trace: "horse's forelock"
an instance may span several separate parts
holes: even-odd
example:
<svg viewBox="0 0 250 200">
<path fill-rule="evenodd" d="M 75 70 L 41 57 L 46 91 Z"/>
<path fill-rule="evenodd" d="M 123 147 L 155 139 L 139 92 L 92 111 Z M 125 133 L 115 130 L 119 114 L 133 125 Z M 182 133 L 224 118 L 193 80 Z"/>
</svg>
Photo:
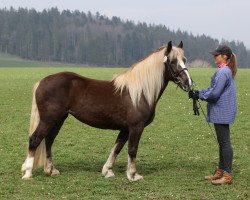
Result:
<svg viewBox="0 0 250 200">
<path fill-rule="evenodd" d="M 183 49 L 177 47 L 173 47 L 171 53 L 170 51 L 169 57 L 170 61 L 171 61 L 175 60 L 173 59 L 182 60 L 184 56 L 184 52 Z"/>
</svg>

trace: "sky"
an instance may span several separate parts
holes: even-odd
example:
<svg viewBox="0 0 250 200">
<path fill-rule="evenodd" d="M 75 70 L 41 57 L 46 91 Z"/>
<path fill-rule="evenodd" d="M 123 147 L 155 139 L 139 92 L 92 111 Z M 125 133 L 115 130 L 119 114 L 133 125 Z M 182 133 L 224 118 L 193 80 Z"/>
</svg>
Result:
<svg viewBox="0 0 250 200">
<path fill-rule="evenodd" d="M 87 13 L 89 11 L 94 14 L 97 12 L 108 17 L 116 16 L 121 18 L 123 20 L 130 20 L 136 23 L 141 22 L 151 23 L 156 25 L 163 24 L 171 30 L 177 30 L 186 31 L 195 35 L 200 35 L 204 34 L 220 41 L 223 39 L 230 41 L 234 40 L 235 41 L 243 42 L 247 49 L 250 49 L 250 1 L 248 0 L 0 0 L 0 8 L 9 8 L 11 6 L 17 9 L 19 7 L 34 8 L 39 11 L 53 7 L 57 7 L 60 11 L 68 9 L 72 11 L 77 10 Z"/>
</svg>

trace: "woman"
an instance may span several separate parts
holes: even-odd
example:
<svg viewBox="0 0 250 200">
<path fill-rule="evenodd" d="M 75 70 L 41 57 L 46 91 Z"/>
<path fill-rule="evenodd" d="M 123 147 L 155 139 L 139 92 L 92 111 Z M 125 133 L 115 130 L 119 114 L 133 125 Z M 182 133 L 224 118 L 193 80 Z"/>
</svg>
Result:
<svg viewBox="0 0 250 200">
<path fill-rule="evenodd" d="M 236 56 L 228 46 L 224 45 L 219 45 L 217 49 L 210 53 L 214 56 L 215 62 L 218 68 L 214 75 L 212 76 L 211 81 L 210 87 L 206 89 L 190 91 L 189 96 L 194 99 L 200 99 L 208 102 L 207 105 L 207 110 L 208 122 L 213 123 L 214 125 L 219 145 L 219 166 L 215 171 L 213 175 L 205 176 L 205 180 L 211 180 L 212 184 L 216 185 L 225 184 L 230 184 L 234 181 L 231 174 L 232 168 L 233 152 L 230 140 L 230 133 L 229 124 L 233 123 L 235 119 L 236 113 L 236 91 L 235 76 L 237 72 Z"/>
</svg>

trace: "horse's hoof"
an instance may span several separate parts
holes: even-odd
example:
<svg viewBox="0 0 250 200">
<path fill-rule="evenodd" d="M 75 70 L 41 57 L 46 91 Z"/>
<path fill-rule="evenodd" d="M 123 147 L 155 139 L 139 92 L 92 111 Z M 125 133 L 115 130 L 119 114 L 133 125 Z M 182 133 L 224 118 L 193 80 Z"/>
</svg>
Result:
<svg viewBox="0 0 250 200">
<path fill-rule="evenodd" d="M 54 168 L 51 173 L 51 176 L 56 176 L 60 175 L 60 174 L 59 170 L 58 170 Z"/>
<path fill-rule="evenodd" d="M 45 170 L 44 173 L 45 176 L 56 176 L 60 175 L 60 174 L 59 170 L 58 170 L 54 168 L 51 170 Z"/>
<path fill-rule="evenodd" d="M 135 175 L 127 175 L 128 179 L 131 181 L 138 181 L 143 179 L 143 176 L 142 176 L 137 173 L 133 174 Z"/>
<path fill-rule="evenodd" d="M 25 175 L 21 178 L 24 180 L 32 180 L 33 179 L 32 176 L 25 176 Z"/>
<path fill-rule="evenodd" d="M 115 175 L 112 170 L 113 169 L 109 169 L 105 167 L 103 167 L 102 171 L 102 175 L 106 178 L 110 178 L 115 176 Z"/>
<path fill-rule="evenodd" d="M 144 177 L 138 174 L 135 174 L 133 182 L 134 181 L 142 180 L 143 178 Z"/>
<path fill-rule="evenodd" d="M 106 167 L 104 164 L 102 171 L 102 175 L 106 178 L 114 177 L 115 176 L 112 170 L 112 168 Z"/>
<path fill-rule="evenodd" d="M 115 175 L 112 170 L 108 170 L 105 176 L 105 178 L 110 178 L 115 177 Z"/>
</svg>

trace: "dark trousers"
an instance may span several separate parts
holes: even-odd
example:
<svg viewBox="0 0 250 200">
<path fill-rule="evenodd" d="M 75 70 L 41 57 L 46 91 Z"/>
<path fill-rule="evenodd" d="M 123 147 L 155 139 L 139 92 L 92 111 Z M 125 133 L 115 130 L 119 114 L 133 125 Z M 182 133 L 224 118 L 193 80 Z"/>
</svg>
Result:
<svg viewBox="0 0 250 200">
<path fill-rule="evenodd" d="M 219 169 L 221 169 L 228 172 L 229 173 L 231 173 L 232 168 L 233 152 L 233 151 L 230 140 L 230 133 L 229 124 L 214 124 L 215 129 L 219 146 Z"/>
</svg>

